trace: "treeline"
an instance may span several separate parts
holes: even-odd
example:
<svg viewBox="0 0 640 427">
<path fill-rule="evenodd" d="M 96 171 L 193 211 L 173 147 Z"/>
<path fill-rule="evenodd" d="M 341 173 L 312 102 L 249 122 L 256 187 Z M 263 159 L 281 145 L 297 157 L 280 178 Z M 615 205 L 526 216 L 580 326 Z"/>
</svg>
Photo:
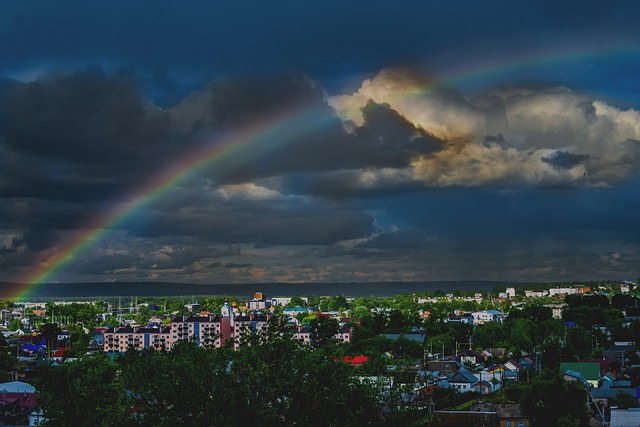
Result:
<svg viewBox="0 0 640 427">
<path fill-rule="evenodd" d="M 39 403 L 50 426 L 193 426 L 197 425 L 256 426 L 286 426 L 297 425 L 320 426 L 401 425 L 424 425 L 423 414 L 396 410 L 396 404 L 401 396 L 383 392 L 379 385 L 358 379 L 359 372 L 333 355 L 333 343 L 313 351 L 285 334 L 270 333 L 266 335 L 255 335 L 245 342 L 240 350 L 201 348 L 190 342 L 181 342 L 169 352 L 149 350 L 139 351 L 131 350 L 113 360 L 108 355 L 100 354 L 73 362 L 45 368 L 37 388 L 40 393 Z"/>
</svg>

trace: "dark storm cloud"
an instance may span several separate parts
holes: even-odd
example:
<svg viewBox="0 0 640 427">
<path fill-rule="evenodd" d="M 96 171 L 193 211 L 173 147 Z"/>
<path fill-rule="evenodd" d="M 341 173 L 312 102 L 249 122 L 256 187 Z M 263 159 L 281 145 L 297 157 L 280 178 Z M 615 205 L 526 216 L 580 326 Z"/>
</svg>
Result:
<svg viewBox="0 0 640 427">
<path fill-rule="evenodd" d="M 22 243 L 22 239 L 18 238 L 19 237 L 14 237 L 12 240 L 11 244 L 7 246 L 7 245 L 0 247 L 0 256 L 3 255 L 11 254 L 17 252 L 19 247 Z"/>
<path fill-rule="evenodd" d="M 24 244 L 30 250 L 36 252 L 40 252 L 56 245 L 61 240 L 61 236 L 56 231 L 45 229 L 33 229 L 24 233 L 23 237 L 17 241 L 21 244 Z"/>
<path fill-rule="evenodd" d="M 235 168 L 226 178 L 239 182 L 267 176 L 300 172 L 328 171 L 374 167 L 405 167 L 418 155 L 429 155 L 442 149 L 444 142 L 411 123 L 386 105 L 381 105 L 371 102 L 363 108 L 364 124 L 356 129 L 354 133 L 346 131 L 343 123 L 328 104 L 324 92 L 306 76 L 296 73 L 266 77 L 250 77 L 212 82 L 204 91 L 191 96 L 171 110 L 173 121 L 186 130 L 203 132 L 220 128 L 225 129 L 247 125 L 258 117 L 268 116 L 274 112 L 307 109 L 312 112 L 313 120 L 322 124 L 312 132 L 286 144 L 273 155 L 253 161 L 247 167 Z M 234 159 L 229 159 L 228 163 L 210 172 L 217 176 L 224 175 L 225 167 L 233 167 Z M 278 144 L 283 135 L 276 135 L 274 141 L 266 140 L 262 144 Z"/>
<path fill-rule="evenodd" d="M 14 150 L 32 155 L 65 160 L 71 163 L 81 163 L 93 166 L 109 162 L 114 166 L 125 158 L 138 158 L 142 155 L 148 155 L 150 149 L 158 146 L 167 130 L 167 120 L 164 114 L 145 102 L 133 78 L 127 75 L 107 75 L 99 66 L 69 75 L 50 76 L 25 84 L 17 84 L 8 94 L 4 101 L 9 105 L 4 108 L 7 115 L 3 131 L 5 144 Z"/>
<path fill-rule="evenodd" d="M 367 241 L 356 246 L 362 248 L 391 249 L 412 249 L 421 248 L 428 244 L 429 244 L 428 238 L 422 230 L 417 230 L 406 230 L 391 232 L 387 232 L 379 234 Z"/>
<path fill-rule="evenodd" d="M 245 268 L 249 268 L 253 267 L 253 264 L 249 263 L 227 263 L 222 266 L 225 268 L 230 269 Z"/>
<path fill-rule="evenodd" d="M 90 258 L 84 258 L 79 260 L 73 268 L 74 271 L 78 271 L 84 274 L 93 274 L 97 275 L 112 274 L 118 270 L 127 269 L 133 269 L 137 263 L 141 260 L 141 257 L 136 254 L 128 253 L 115 253 L 113 254 L 94 256 Z"/>
<path fill-rule="evenodd" d="M 38 4 L 6 1 L 0 8 L 0 74 L 17 79 L 0 81 L 0 257 L 3 272 L 46 261 L 47 248 L 111 209 L 130 190 L 150 180 L 196 148 L 239 129 L 251 129 L 253 121 L 290 111 L 313 110 L 315 131 L 288 141 L 264 138 L 259 141 L 279 147 L 262 157 L 245 150 L 184 183 L 119 226 L 119 232 L 89 250 L 67 270 L 97 277 L 192 278 L 199 269 L 215 269 L 215 280 L 232 280 L 232 269 L 241 268 L 243 279 L 401 278 L 414 281 L 430 277 L 569 277 L 573 273 L 600 267 L 604 273 L 638 265 L 637 188 L 616 191 L 636 173 L 639 156 L 634 111 L 619 111 L 615 102 L 594 104 L 594 97 L 545 92 L 539 88 L 510 98 L 488 93 L 469 100 L 458 93 L 430 86 L 450 77 L 456 85 L 484 78 L 474 73 L 480 68 L 489 79 L 495 70 L 513 84 L 539 77 L 545 86 L 577 86 L 616 98 L 617 95 L 637 110 L 638 72 L 635 50 L 620 58 L 613 51 L 623 46 L 638 46 L 638 2 L 611 5 L 584 3 L 584 8 L 545 0 L 524 4 L 507 2 L 426 3 L 412 0 L 392 7 L 384 2 L 341 2 L 289 3 L 285 9 L 261 1 L 226 3 L 195 1 L 189 5 L 141 0 L 140 2 L 87 3 L 79 0 Z M 373 94 L 392 88 L 388 97 L 366 96 L 354 109 L 363 122 L 344 123 L 328 105 L 324 88 L 333 95 L 352 93 L 354 74 L 369 80 L 383 65 L 427 61 L 436 78 L 419 86 L 432 88 L 426 103 L 398 78 L 370 85 Z M 288 261 L 278 265 L 280 245 L 296 246 L 287 253 L 304 253 L 306 263 L 300 269 L 313 269 L 315 276 L 299 272 L 275 276 L 294 269 Z M 125 65 L 129 71 L 60 72 L 100 62 L 107 71 Z M 554 253 L 548 241 L 580 242 Z M 321 82 L 320 85 L 302 74 L 278 74 L 283 69 L 302 69 Z M 543 60 L 524 69 L 510 61 Z M 386 212 L 382 219 L 368 213 L 372 209 Z M 248 185 L 244 190 L 229 189 L 230 184 Z M 557 51 L 573 52 L 560 60 Z M 569 182 L 575 192 L 560 187 Z"/>
<path fill-rule="evenodd" d="M 362 151 L 382 157 L 373 161 L 368 161 L 364 166 L 395 167 L 407 167 L 409 161 L 419 155 L 429 155 L 441 150 L 444 145 L 444 141 L 437 138 L 421 128 L 417 127 L 391 108 L 388 104 L 378 104 L 371 100 L 362 108 L 364 124 L 356 130 L 356 137 L 366 149 Z"/>
<path fill-rule="evenodd" d="M 121 191 L 150 173 L 154 173 L 174 155 L 176 149 L 167 141 L 171 136 L 167 115 L 145 101 L 134 78 L 126 73 L 107 74 L 98 66 L 68 75 L 48 75 L 29 83 L 15 83 L 1 95 L 0 146 L 7 154 L 9 167 L 2 172 L 6 177 L 0 186 L 0 194 L 9 197 L 38 197 L 59 200 L 94 200 Z"/>
<path fill-rule="evenodd" d="M 284 206 L 269 205 L 274 209 L 267 209 L 263 204 L 263 209 L 258 210 L 255 205 L 251 213 L 248 208 L 244 213 L 229 207 L 207 213 L 186 213 L 180 212 L 160 214 L 156 217 L 152 217 L 148 226 L 139 228 L 134 231 L 135 235 L 141 237 L 150 237 L 164 235 L 193 236 L 208 241 L 235 243 L 253 243 L 261 247 L 277 245 L 333 244 L 341 240 L 359 238 L 375 231 L 371 216 L 357 211 L 339 210 L 339 207 L 321 206 L 311 206 L 305 209 L 291 209 L 283 210 Z"/>
<path fill-rule="evenodd" d="M 568 152 L 559 150 L 552 154 L 548 156 L 541 159 L 542 161 L 551 165 L 557 168 L 566 169 L 571 169 L 580 164 L 582 164 L 588 160 L 591 157 L 587 155 L 581 155 L 575 154 Z"/>
</svg>

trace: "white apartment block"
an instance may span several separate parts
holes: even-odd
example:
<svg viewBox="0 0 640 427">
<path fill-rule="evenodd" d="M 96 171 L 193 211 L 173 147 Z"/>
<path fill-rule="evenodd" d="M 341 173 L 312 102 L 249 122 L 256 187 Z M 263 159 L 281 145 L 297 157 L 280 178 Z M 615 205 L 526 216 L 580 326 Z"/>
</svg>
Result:
<svg viewBox="0 0 640 427">
<path fill-rule="evenodd" d="M 550 288 L 549 291 L 549 296 L 562 295 L 583 294 L 590 291 L 590 288 L 586 287 L 581 287 L 573 288 L 567 287 L 564 287 L 560 288 Z"/>
<path fill-rule="evenodd" d="M 483 310 L 471 313 L 473 320 L 473 324 L 477 325 L 495 321 L 498 322 L 503 322 L 505 317 L 503 313 L 499 311 L 495 310 Z"/>
</svg>

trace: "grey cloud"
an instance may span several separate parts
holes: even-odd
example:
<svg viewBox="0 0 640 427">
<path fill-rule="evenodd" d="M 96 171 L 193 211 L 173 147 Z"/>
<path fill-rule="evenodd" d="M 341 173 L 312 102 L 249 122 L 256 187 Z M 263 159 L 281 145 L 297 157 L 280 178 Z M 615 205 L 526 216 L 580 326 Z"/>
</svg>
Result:
<svg viewBox="0 0 640 427">
<path fill-rule="evenodd" d="M 571 169 L 578 165 L 586 162 L 591 156 L 585 155 L 574 154 L 572 153 L 558 150 L 552 154 L 541 159 L 542 161 L 551 165 L 557 168 L 566 169 Z"/>
<path fill-rule="evenodd" d="M 136 264 L 141 261 L 141 258 L 135 254 L 129 253 L 116 253 L 112 254 L 106 254 L 93 256 L 90 258 L 84 258 L 78 261 L 76 265 L 73 266 L 73 270 L 85 274 L 95 274 L 99 275 L 106 274 L 114 274 L 117 270 L 128 269 L 134 269 Z"/>
<path fill-rule="evenodd" d="M 7 116 L 4 132 L 6 144 L 14 150 L 34 155 L 94 165 L 121 162 L 123 156 L 133 156 L 148 155 L 149 148 L 156 147 L 167 131 L 167 117 L 159 110 L 146 103 L 133 77 L 124 74 L 112 76 L 108 75 L 99 67 L 94 67 L 69 75 L 49 76 L 24 84 L 17 84 L 8 94 L 5 100 L 8 106 L 4 108 Z"/>
<path fill-rule="evenodd" d="M 283 206 L 272 211 L 265 211 L 254 215 L 249 212 L 240 213 L 234 210 L 212 211 L 206 214 L 194 214 L 175 212 L 168 212 L 152 217 L 149 225 L 138 228 L 133 233 L 140 237 L 149 237 L 165 235 L 193 236 L 200 239 L 218 242 L 241 243 L 253 243 L 258 247 L 266 247 L 274 245 L 332 244 L 338 241 L 363 237 L 375 231 L 371 217 L 358 211 L 340 210 L 331 210 L 326 207 L 318 206 L 300 210 L 285 210 Z"/>
<path fill-rule="evenodd" d="M 54 246 L 61 240 L 61 236 L 56 231 L 45 229 L 33 229 L 24 233 L 23 237 L 19 241 L 20 244 L 25 244 L 29 250 L 36 252 L 40 252 L 50 248 L 50 247 Z"/>
<path fill-rule="evenodd" d="M 421 230 L 403 230 L 401 231 L 381 233 L 363 243 L 360 244 L 356 247 L 365 248 L 392 249 L 414 249 L 423 247 L 429 243 L 426 235 Z"/>
<path fill-rule="evenodd" d="M 253 267 L 253 264 L 251 263 L 227 263 L 223 265 L 223 267 L 228 269 L 245 268 L 249 268 Z"/>
</svg>

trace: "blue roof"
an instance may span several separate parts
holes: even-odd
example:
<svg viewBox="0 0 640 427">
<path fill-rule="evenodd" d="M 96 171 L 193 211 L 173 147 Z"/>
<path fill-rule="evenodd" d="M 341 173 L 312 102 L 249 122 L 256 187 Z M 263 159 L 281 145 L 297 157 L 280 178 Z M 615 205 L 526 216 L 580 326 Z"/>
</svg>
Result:
<svg viewBox="0 0 640 427">
<path fill-rule="evenodd" d="M 476 383 L 478 380 L 478 378 L 470 372 L 466 370 L 461 370 L 453 376 L 450 380 L 450 382 L 457 383 L 463 382 Z"/>
<path fill-rule="evenodd" d="M 636 388 L 594 388 L 590 390 L 590 392 L 593 398 L 614 398 L 620 392 L 621 392 L 633 397 L 636 397 Z"/>
<path fill-rule="evenodd" d="M 590 387 L 589 383 L 586 379 L 581 373 L 567 369 L 566 371 L 565 369 L 565 375 L 568 375 L 577 379 L 581 381 L 586 387 Z"/>
</svg>

